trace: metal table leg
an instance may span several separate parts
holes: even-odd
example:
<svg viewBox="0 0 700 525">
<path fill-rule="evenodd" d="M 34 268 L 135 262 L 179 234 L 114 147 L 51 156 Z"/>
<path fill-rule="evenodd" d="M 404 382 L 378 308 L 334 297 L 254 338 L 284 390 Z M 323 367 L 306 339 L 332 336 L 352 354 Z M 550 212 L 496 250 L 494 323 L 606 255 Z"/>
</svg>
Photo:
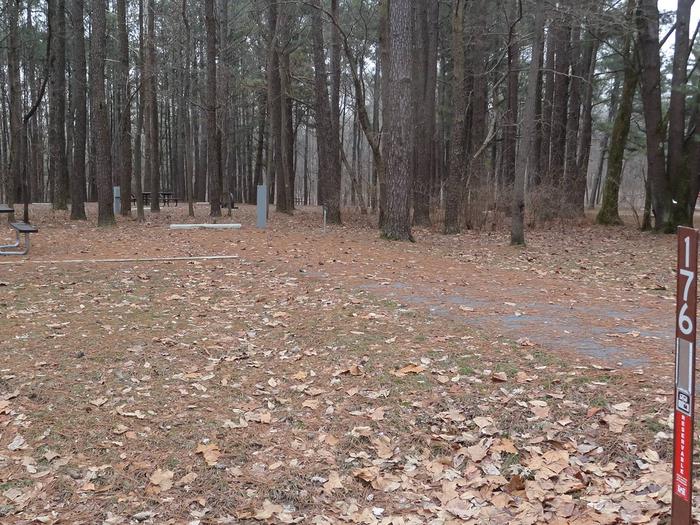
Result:
<svg viewBox="0 0 700 525">
<path fill-rule="evenodd" d="M 5 245 L 0 245 L 0 250 L 10 248 L 15 248 L 19 246 L 20 244 L 20 235 L 18 231 L 16 231 L 16 239 L 14 243 Z"/>
</svg>

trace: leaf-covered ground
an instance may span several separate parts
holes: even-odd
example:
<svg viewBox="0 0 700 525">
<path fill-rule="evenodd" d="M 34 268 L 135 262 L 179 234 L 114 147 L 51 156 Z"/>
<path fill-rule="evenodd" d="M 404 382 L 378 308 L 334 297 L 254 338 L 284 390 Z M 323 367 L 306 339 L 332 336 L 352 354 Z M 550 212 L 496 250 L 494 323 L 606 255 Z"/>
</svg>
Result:
<svg viewBox="0 0 700 525">
<path fill-rule="evenodd" d="M 29 259 L 0 259 L 0 522 L 5 523 L 314 523 L 409 524 L 668 523 L 670 490 L 673 293 L 674 239 L 618 229 L 560 227 L 531 234 L 527 250 L 508 248 L 506 233 L 470 234 L 450 238 L 419 230 L 416 245 L 382 242 L 363 216 L 323 233 L 316 211 L 300 211 L 292 218 L 273 215 L 269 231 L 253 230 L 254 210 L 244 207 L 234 213 L 243 230 L 171 232 L 166 224 L 185 221 L 183 206 L 166 210 L 143 226 L 127 220 L 110 230 L 68 223 L 64 216 L 37 206 L 33 219 L 40 227 Z M 230 256 L 224 259 L 196 259 L 203 256 Z"/>
</svg>

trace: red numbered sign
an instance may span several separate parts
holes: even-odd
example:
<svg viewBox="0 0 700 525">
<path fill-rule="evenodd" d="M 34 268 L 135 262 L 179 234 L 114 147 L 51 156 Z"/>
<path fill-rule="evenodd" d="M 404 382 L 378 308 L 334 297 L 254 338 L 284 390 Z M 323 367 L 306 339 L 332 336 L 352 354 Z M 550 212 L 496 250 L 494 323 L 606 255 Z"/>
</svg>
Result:
<svg viewBox="0 0 700 525">
<path fill-rule="evenodd" d="M 698 230 L 681 227 L 678 232 L 677 307 L 676 316 L 675 394 L 673 488 L 672 525 L 690 525 L 692 521 L 692 508 L 693 476 L 692 469 L 694 416 L 696 325 L 697 286 Z"/>
</svg>

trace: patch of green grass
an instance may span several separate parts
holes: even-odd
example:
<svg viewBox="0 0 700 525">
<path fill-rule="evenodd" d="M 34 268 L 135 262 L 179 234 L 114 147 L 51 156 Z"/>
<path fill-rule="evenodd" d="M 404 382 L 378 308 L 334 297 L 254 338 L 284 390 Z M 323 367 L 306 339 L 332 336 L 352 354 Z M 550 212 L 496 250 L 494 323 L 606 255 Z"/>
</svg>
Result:
<svg viewBox="0 0 700 525">
<path fill-rule="evenodd" d="M 644 423 L 647 429 L 655 434 L 659 432 L 664 432 L 668 430 L 668 427 L 663 423 L 656 419 L 650 418 L 645 421 Z"/>
<path fill-rule="evenodd" d="M 541 350 L 535 350 L 529 353 L 534 357 L 534 361 L 537 365 L 542 366 L 553 366 L 561 364 L 560 360 L 550 352 Z"/>
<path fill-rule="evenodd" d="M 519 369 L 517 366 L 511 363 L 498 363 L 495 368 L 496 372 L 502 372 L 506 373 L 510 377 L 514 377 L 518 373 Z"/>
<path fill-rule="evenodd" d="M 381 374 L 378 379 L 381 386 L 392 386 L 406 392 L 430 390 L 433 386 L 429 378 L 420 374 L 410 374 L 403 376 L 397 376 L 390 373 L 386 372 Z"/>
<path fill-rule="evenodd" d="M 509 475 L 511 467 L 515 466 L 520 464 L 521 459 L 519 454 L 515 453 L 516 454 L 507 454 L 503 459 L 501 470 L 502 475 Z"/>
<path fill-rule="evenodd" d="M 24 479 L 22 480 L 13 480 L 2 483 L 0 483 L 0 492 L 3 492 L 12 488 L 16 488 L 27 487 L 32 486 L 32 481 Z"/>
<path fill-rule="evenodd" d="M 608 405 L 608 401 L 604 396 L 600 395 L 594 397 L 589 401 L 589 405 L 595 407 L 600 407 L 602 408 Z"/>
</svg>

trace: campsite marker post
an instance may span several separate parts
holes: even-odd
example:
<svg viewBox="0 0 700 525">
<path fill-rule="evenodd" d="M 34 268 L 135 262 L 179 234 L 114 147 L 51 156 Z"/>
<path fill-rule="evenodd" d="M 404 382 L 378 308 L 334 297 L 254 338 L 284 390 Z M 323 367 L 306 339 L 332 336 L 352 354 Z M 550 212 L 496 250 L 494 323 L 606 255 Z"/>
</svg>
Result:
<svg viewBox="0 0 700 525">
<path fill-rule="evenodd" d="M 698 230 L 682 227 L 678 231 L 677 301 L 676 324 L 675 387 L 674 392 L 674 439 L 672 525 L 690 525 L 692 521 L 693 471 L 693 454 L 695 379 L 696 318 L 697 302 Z"/>
</svg>

